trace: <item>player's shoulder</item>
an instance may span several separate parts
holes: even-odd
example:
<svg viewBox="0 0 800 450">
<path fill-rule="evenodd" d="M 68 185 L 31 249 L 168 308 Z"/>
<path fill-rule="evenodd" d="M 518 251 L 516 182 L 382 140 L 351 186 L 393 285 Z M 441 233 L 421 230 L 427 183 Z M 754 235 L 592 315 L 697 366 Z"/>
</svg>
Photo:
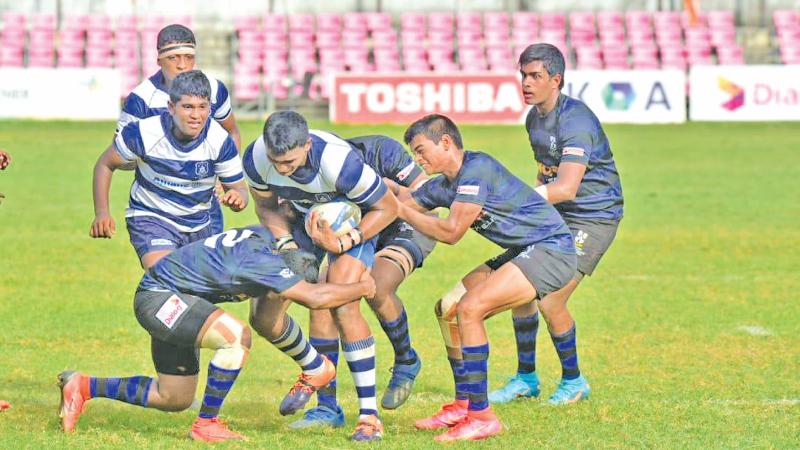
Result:
<svg viewBox="0 0 800 450">
<path fill-rule="evenodd" d="M 211 95 L 212 99 L 216 99 L 217 93 L 221 90 L 228 90 L 224 83 L 220 80 L 210 75 L 206 71 L 201 70 L 201 72 L 208 80 L 211 87 Z"/>
<path fill-rule="evenodd" d="M 577 98 L 564 95 L 564 98 L 559 113 L 559 119 L 560 123 L 575 121 L 585 123 L 599 124 L 599 121 L 593 111 L 581 100 Z"/>
<path fill-rule="evenodd" d="M 207 128 L 206 139 L 210 144 L 216 148 L 222 147 L 230 136 L 228 132 L 215 120 L 207 120 Z"/>
<path fill-rule="evenodd" d="M 350 143 L 332 133 L 319 130 L 310 130 L 310 135 L 312 142 L 311 149 L 309 153 L 309 157 L 313 165 L 317 165 L 321 171 L 331 175 L 336 175 L 341 170 L 353 148 Z"/>
</svg>

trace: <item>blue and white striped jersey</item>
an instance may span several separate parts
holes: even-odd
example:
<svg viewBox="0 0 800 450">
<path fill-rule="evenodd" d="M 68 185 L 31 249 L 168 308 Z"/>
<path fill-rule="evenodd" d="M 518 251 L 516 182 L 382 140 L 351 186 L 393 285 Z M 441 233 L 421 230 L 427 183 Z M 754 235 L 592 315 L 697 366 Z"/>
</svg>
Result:
<svg viewBox="0 0 800 450">
<path fill-rule="evenodd" d="M 285 176 L 278 173 L 268 159 L 266 147 L 262 136 L 248 146 L 243 157 L 245 176 L 250 186 L 257 190 L 272 191 L 282 198 L 291 201 L 297 210 L 304 213 L 315 203 L 325 203 L 344 196 L 366 210 L 381 198 L 387 192 L 387 187 L 381 178 L 346 141 L 330 133 L 311 129 L 310 134 L 312 142 L 305 165 L 299 168 L 291 176 Z"/>
<path fill-rule="evenodd" d="M 182 232 L 193 232 L 201 229 L 209 224 L 209 211 L 213 197 L 215 184 L 218 176 L 222 183 L 235 183 L 243 178 L 242 167 L 235 144 L 226 131 L 216 122 L 209 120 L 200 135 L 193 141 L 186 143 L 178 142 L 172 134 L 172 117 L 166 113 L 126 125 L 114 140 L 117 151 L 123 160 L 136 163 L 135 179 L 130 192 L 129 207 L 126 211 L 126 217 L 153 216 L 170 223 Z"/>
<path fill-rule="evenodd" d="M 163 79 L 163 75 L 161 71 L 142 82 L 129 94 L 124 103 L 116 129 L 117 135 L 124 126 L 131 122 L 161 114 L 167 111 L 167 106 L 169 99 L 169 95 Z M 210 82 L 211 88 L 211 115 L 217 122 L 221 122 L 228 118 L 232 112 L 230 97 L 226 86 L 220 81 L 204 73 Z"/>
</svg>

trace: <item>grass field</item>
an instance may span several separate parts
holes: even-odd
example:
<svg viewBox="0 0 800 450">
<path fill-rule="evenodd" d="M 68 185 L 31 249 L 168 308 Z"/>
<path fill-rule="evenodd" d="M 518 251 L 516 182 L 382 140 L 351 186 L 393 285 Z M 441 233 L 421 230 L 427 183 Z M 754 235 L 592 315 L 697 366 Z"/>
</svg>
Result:
<svg viewBox="0 0 800 450">
<path fill-rule="evenodd" d="M 625 217 L 617 238 L 595 275 L 584 282 L 570 303 L 578 325 L 580 363 L 594 390 L 589 401 L 557 410 L 545 404 L 561 372 L 544 326 L 538 335 L 538 369 L 543 382 L 543 398 L 495 408 L 507 428 L 504 434 L 479 444 L 461 444 L 454 447 L 507 448 L 800 448 L 800 171 L 800 135 L 797 124 L 690 124 L 675 126 L 607 126 L 626 194 Z M 7 196 L 0 209 L 0 397 L 14 406 L 0 415 L 0 448 L 172 448 L 197 447 L 184 438 L 196 411 L 168 414 L 101 400 L 91 401 L 74 435 L 60 434 L 56 413 L 59 398 L 55 383 L 58 372 L 70 367 L 101 376 L 152 375 L 148 337 L 132 315 L 132 297 L 142 272 L 124 230 L 123 214 L 132 173 L 116 173 L 112 190 L 112 207 L 120 232 L 111 240 L 93 240 L 87 235 L 92 218 L 91 174 L 95 159 L 111 139 L 113 123 L 0 122 L 0 145 L 13 153 L 14 164 L 0 176 L 0 190 Z M 380 448 L 437 448 L 430 433 L 414 431 L 412 422 L 451 398 L 452 382 L 431 306 L 455 280 L 498 250 L 471 232 L 457 247 L 439 245 L 425 265 L 400 288 L 409 313 L 413 340 L 425 363 L 411 400 L 398 411 L 381 413 L 387 430 Z M 250 442 L 225 447 L 347 449 L 357 407 L 347 366 L 341 365 L 339 394 L 349 418 L 346 428 L 311 434 L 290 432 L 286 426 L 292 419 L 279 416 L 278 403 L 296 375 L 296 366 L 260 339 L 222 412 L 234 429 L 250 437 Z M 491 152 L 527 181 L 534 179 L 534 167 L 523 127 L 463 127 L 466 146 Z M 491 347 L 489 382 L 493 389 L 517 368 L 509 313 L 488 321 Z M 378 340 L 378 395 L 388 382 L 391 348 L 366 305 L 362 307 Z M 376 132 L 400 138 L 401 127 L 347 127 L 316 123 L 346 136 Z M 225 213 L 228 227 L 255 222 L 251 208 L 239 214 Z M 241 123 L 243 140 L 253 140 L 262 126 L 258 122 Z M 247 315 L 246 303 L 225 307 L 243 320 Z M 295 307 L 292 314 L 306 324 L 306 312 Z"/>
</svg>

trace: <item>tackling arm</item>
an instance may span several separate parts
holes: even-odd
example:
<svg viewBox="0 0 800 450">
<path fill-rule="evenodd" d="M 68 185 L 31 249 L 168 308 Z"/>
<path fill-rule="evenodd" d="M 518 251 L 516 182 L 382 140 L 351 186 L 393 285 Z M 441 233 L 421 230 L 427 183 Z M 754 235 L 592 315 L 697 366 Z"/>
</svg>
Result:
<svg viewBox="0 0 800 450">
<path fill-rule="evenodd" d="M 459 241 L 473 222 L 477 219 L 482 209 L 482 205 L 457 201 L 452 203 L 448 217 L 440 218 L 422 213 L 425 209 L 409 196 L 400 204 L 399 217 L 409 223 L 418 231 L 438 241 L 453 245 Z"/>
<path fill-rule="evenodd" d="M 374 296 L 375 292 L 375 283 L 368 271 L 364 271 L 359 281 L 355 283 L 345 284 L 322 283 L 318 284 L 313 284 L 301 281 L 285 291 L 281 292 L 281 296 L 303 305 L 311 309 L 325 309 L 337 307 L 364 297 L 370 298 Z"/>
</svg>

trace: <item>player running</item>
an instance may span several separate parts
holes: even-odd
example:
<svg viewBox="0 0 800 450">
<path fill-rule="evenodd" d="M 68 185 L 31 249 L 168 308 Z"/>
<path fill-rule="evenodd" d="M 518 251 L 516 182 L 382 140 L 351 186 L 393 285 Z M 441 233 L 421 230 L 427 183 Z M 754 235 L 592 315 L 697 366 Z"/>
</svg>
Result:
<svg viewBox="0 0 800 450">
<path fill-rule="evenodd" d="M 518 372 L 501 388 L 491 393 L 489 397 L 492 403 L 504 403 L 518 398 L 535 397 L 540 394 L 539 379 L 535 371 L 536 339 L 538 328 L 538 309 L 542 311 L 562 367 L 562 376 L 557 388 L 548 400 L 551 405 L 564 405 L 588 398 L 591 389 L 578 364 L 575 322 L 567 308 L 567 301 L 584 276 L 591 275 L 615 237 L 623 212 L 623 197 L 619 176 L 607 138 L 598 119 L 584 103 L 561 93 L 565 67 L 563 54 L 551 44 L 534 44 L 525 49 L 518 59 L 525 102 L 533 107 L 526 118 L 526 126 L 538 169 L 536 190 L 559 211 L 574 235 L 578 260 L 577 270 L 572 280 L 563 288 L 541 299 L 538 306 L 532 303 L 514 309 L 512 313 L 518 354 Z"/>
<path fill-rule="evenodd" d="M 158 377 L 137 376 L 121 378 L 102 378 L 71 371 L 62 372 L 58 377 L 62 396 L 60 411 L 62 427 L 65 432 L 72 432 L 88 400 L 102 397 L 164 411 L 179 411 L 190 408 L 198 382 L 199 363 L 198 348 L 215 350 L 208 367 L 207 384 L 199 414 L 192 425 L 189 435 L 192 439 L 210 442 L 244 439 L 242 435 L 231 430 L 218 417 L 222 404 L 233 386 L 247 357 L 251 344 L 251 331 L 245 324 L 218 307 L 217 303 L 243 300 L 252 297 L 262 297 L 266 301 L 291 300 L 310 308 L 331 308 L 375 293 L 374 282 L 368 274 L 362 275 L 358 281 L 344 285 L 307 283 L 288 267 L 282 256 L 272 250 L 274 243 L 272 234 L 261 226 L 252 226 L 227 231 L 179 248 L 158 262 L 141 280 L 134 299 L 135 314 L 140 324 L 152 337 L 151 351 Z M 329 369 L 318 378 L 333 379 L 336 370 L 311 348 L 306 356 L 308 360 Z"/>
<path fill-rule="evenodd" d="M 574 274 L 576 263 L 574 242 L 568 228 L 557 211 L 538 194 L 489 155 L 481 152 L 464 151 L 459 130 L 450 119 L 441 115 L 429 115 L 413 123 L 406 131 L 404 139 L 427 174 L 442 174 L 419 187 L 415 192 L 402 194 L 399 215 L 418 230 L 441 242 L 455 245 L 470 228 L 507 251 L 474 269 L 436 303 L 435 312 L 441 327 L 456 386 L 456 399 L 429 418 L 418 420 L 415 425 L 421 429 L 451 428 L 434 438 L 438 441 L 482 439 L 501 432 L 502 426 L 489 405 L 487 397 L 487 366 L 489 346 L 483 322 L 488 317 L 563 288 Z M 439 207 L 449 208 L 449 215 L 442 219 L 421 213 Z"/>
<path fill-rule="evenodd" d="M 406 311 L 396 292 L 399 286 L 423 261 L 432 250 L 436 242 L 416 231 L 402 220 L 396 220 L 379 234 L 374 266 L 371 271 L 377 285 L 376 296 L 368 300 L 370 306 L 375 313 L 394 350 L 394 362 L 391 379 L 381 401 L 383 409 L 395 409 L 402 405 L 411 394 L 414 382 L 421 368 L 421 362 L 417 353 L 412 347 Z M 386 136 L 375 135 L 345 139 L 391 188 L 395 184 L 413 189 L 428 179 L 399 142 Z M 344 425 L 344 413 L 336 399 L 336 384 L 335 379 L 330 385 L 318 391 L 318 405 L 306 411 L 303 418 L 290 424 L 290 428 L 303 428 L 317 426 L 337 427 Z M 330 312 L 326 310 L 311 310 L 310 315 L 310 342 L 333 362 L 339 361 L 339 335 Z"/>
<path fill-rule="evenodd" d="M 169 91 L 173 81 L 178 74 L 195 69 L 196 40 L 192 31 L 183 25 L 171 24 L 159 31 L 157 38 L 158 64 L 161 68 L 158 72 L 142 82 L 126 97 L 116 128 L 117 135 L 128 123 L 168 112 Z M 210 116 L 226 130 L 234 141 L 237 149 L 241 148 L 240 134 L 231 105 L 230 97 L 226 86 L 220 81 L 204 74 L 208 80 L 211 87 L 210 105 Z M 214 200 L 211 207 L 211 221 L 212 233 L 222 232 L 224 228 L 222 211 L 218 202 Z"/>
<path fill-rule="evenodd" d="M 276 237 L 278 249 L 282 251 L 299 248 L 315 254 L 318 264 L 327 251 L 329 261 L 328 282 L 347 283 L 358 280 L 364 272 L 373 266 L 378 234 L 396 219 L 397 201 L 386 185 L 370 166 L 366 165 L 348 143 L 329 133 L 309 129 L 306 120 L 293 110 L 273 113 L 266 121 L 262 135 L 248 147 L 243 157 L 245 172 L 255 200 L 257 213 L 262 223 L 270 229 Z M 333 318 L 342 340 L 343 352 L 354 380 L 359 401 L 359 420 L 351 439 L 358 441 L 372 441 L 382 438 L 383 427 L 378 417 L 375 387 L 375 342 L 357 302 L 332 309 Z M 364 210 L 360 226 L 338 239 L 327 224 L 319 223 L 315 214 L 310 217 L 311 236 L 306 234 L 303 223 L 304 215 L 313 204 L 328 202 L 344 196 Z M 309 396 L 298 390 L 296 402 L 281 405 L 281 414 L 290 414 L 302 409 Z M 261 335 L 273 342 L 279 330 L 254 321 L 251 326 Z M 284 303 L 278 310 L 264 315 L 270 317 L 282 317 L 288 304 Z M 293 211 L 288 212 L 277 203 L 279 198 L 291 203 Z"/>
<path fill-rule="evenodd" d="M 117 230 L 109 211 L 109 192 L 113 170 L 135 163 L 136 174 L 130 193 L 129 207 L 126 211 L 126 223 L 132 244 L 144 269 L 148 269 L 164 256 L 178 247 L 213 234 L 210 213 L 214 201 L 214 186 L 219 179 L 225 192 L 220 202 L 234 211 L 244 210 L 248 202 L 247 190 L 237 149 L 232 139 L 218 123 L 207 120 L 210 110 L 211 87 L 206 76 L 198 71 L 188 71 L 176 76 L 170 88 L 169 112 L 127 124 L 95 164 L 93 184 L 95 215 L 89 234 L 95 238 L 111 238 Z"/>
</svg>

